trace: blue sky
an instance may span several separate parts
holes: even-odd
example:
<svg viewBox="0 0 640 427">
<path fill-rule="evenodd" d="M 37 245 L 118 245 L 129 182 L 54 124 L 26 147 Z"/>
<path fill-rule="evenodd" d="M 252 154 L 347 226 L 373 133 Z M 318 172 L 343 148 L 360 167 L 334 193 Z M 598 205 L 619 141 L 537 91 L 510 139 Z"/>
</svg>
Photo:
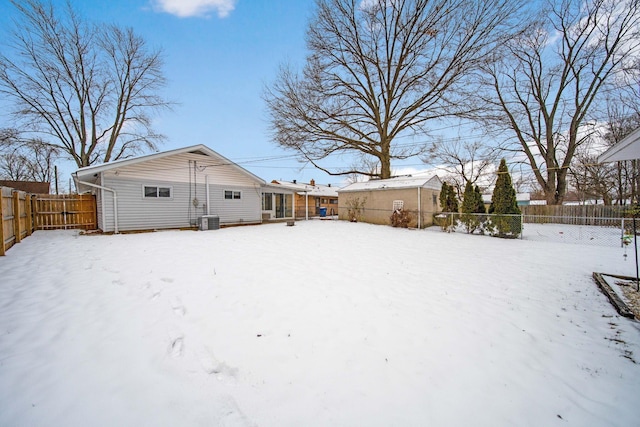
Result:
<svg viewBox="0 0 640 427">
<path fill-rule="evenodd" d="M 159 149 L 164 150 L 202 143 L 241 165 L 265 180 L 280 179 L 307 182 L 313 178 L 319 183 L 339 184 L 344 178 L 330 176 L 310 166 L 300 169 L 303 165 L 291 158 L 291 153 L 277 147 L 270 141 L 266 110 L 261 95 L 264 86 L 273 81 L 280 64 L 286 62 L 302 67 L 305 56 L 305 33 L 308 21 L 314 11 L 314 0 L 136 0 L 84 1 L 72 0 L 75 6 L 87 20 L 130 26 L 152 46 L 164 49 L 165 73 L 168 80 L 166 96 L 178 103 L 172 111 L 162 113 L 157 117 L 155 129 L 168 137 Z M 1 0 L 0 5 L 0 25 L 6 29 L 15 13 L 9 1 Z M 9 117 L 0 113 L 0 127 L 10 126 Z M 254 160 L 276 156 L 289 158 L 258 162 Z M 63 5 L 65 0 L 54 0 L 54 4 Z M 69 167 L 68 174 L 75 168 Z"/>
</svg>

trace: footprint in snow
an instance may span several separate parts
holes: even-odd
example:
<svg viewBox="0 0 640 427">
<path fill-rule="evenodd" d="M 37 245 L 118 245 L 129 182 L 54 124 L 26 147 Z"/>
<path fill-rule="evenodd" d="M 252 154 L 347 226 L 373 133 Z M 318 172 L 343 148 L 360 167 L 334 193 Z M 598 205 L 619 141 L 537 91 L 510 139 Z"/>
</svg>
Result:
<svg viewBox="0 0 640 427">
<path fill-rule="evenodd" d="M 186 313 L 186 309 L 179 298 L 174 298 L 171 302 L 171 307 L 175 315 L 184 316 Z"/>
<path fill-rule="evenodd" d="M 252 423 L 242 411 L 233 397 L 228 395 L 226 395 L 221 397 L 217 403 L 222 414 L 218 425 L 225 427 L 252 427 L 257 425 Z"/>
<path fill-rule="evenodd" d="M 181 356 L 182 356 L 184 347 L 184 339 L 182 335 L 172 339 L 167 351 L 173 358 L 177 358 Z"/>
<path fill-rule="evenodd" d="M 237 368 L 233 368 L 228 365 L 223 361 L 219 361 L 208 348 L 204 347 L 198 354 L 198 358 L 200 362 L 202 369 L 208 374 L 225 375 L 236 378 L 237 373 Z"/>
</svg>

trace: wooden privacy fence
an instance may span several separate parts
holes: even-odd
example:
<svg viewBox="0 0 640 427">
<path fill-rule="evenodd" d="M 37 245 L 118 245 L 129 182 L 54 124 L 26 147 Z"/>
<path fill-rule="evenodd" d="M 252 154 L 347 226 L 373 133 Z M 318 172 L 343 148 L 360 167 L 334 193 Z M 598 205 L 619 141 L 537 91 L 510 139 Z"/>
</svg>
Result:
<svg viewBox="0 0 640 427">
<path fill-rule="evenodd" d="M 35 223 L 35 228 L 39 230 L 62 229 L 80 229 L 89 230 L 97 228 L 96 211 L 96 203 L 95 196 L 89 194 L 79 195 L 75 194 L 69 195 L 36 195 L 32 203 Z"/>
<path fill-rule="evenodd" d="M 542 222 L 550 222 L 564 224 L 598 225 L 604 219 L 622 218 L 626 216 L 625 212 L 628 206 L 595 205 L 531 205 L 527 206 L 520 206 L 521 213 L 525 216 L 525 222 L 539 222 L 539 218 L 546 219 Z"/>
<path fill-rule="evenodd" d="M 65 195 L 31 194 L 22 191 L 18 191 L 8 187 L 0 187 L 1 200 L 0 207 L 0 256 L 5 255 L 6 251 L 14 245 L 30 235 L 36 230 L 69 229 L 78 229 L 91 230 L 97 228 L 97 214 L 95 197 L 91 195 Z"/>
<path fill-rule="evenodd" d="M 34 230 L 33 225 L 31 211 L 32 211 L 31 198 L 27 193 L 13 190 L 7 187 L 0 187 L 1 200 L 0 207 L 0 218 L 2 225 L 0 228 L 0 255 L 5 255 L 6 251 L 15 244 L 20 242 L 24 238 L 31 235 Z"/>
</svg>

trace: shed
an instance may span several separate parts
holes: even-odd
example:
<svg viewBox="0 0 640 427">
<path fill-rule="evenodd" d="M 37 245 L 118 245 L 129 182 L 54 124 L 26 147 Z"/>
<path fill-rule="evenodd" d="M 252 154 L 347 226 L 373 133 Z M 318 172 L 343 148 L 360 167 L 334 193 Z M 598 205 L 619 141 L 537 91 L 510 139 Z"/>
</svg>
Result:
<svg viewBox="0 0 640 427">
<path fill-rule="evenodd" d="M 401 209 L 410 213 L 412 217 L 409 227 L 422 228 L 432 225 L 433 221 L 433 215 L 439 211 L 439 198 L 442 182 L 436 174 L 426 176 L 416 177 L 409 176 L 380 180 L 373 180 L 351 184 L 338 190 L 339 198 L 339 219 L 351 220 L 354 215 L 358 221 L 376 224 L 391 224 L 391 216 L 396 209 Z"/>
<path fill-rule="evenodd" d="M 262 187 L 266 182 L 203 144 L 178 149 L 82 168 L 73 173 L 78 193 L 90 192 L 96 195 L 98 228 L 108 232 L 196 227 L 203 216 L 215 216 L 220 226 L 258 223 L 262 223 L 261 208 Z"/>
</svg>

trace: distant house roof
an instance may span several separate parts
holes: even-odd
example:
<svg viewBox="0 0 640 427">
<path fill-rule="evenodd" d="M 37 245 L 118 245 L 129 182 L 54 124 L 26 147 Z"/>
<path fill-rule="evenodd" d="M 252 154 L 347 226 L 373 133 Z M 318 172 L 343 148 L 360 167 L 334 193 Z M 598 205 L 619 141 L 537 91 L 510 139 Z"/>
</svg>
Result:
<svg viewBox="0 0 640 427">
<path fill-rule="evenodd" d="M 519 202 L 528 202 L 531 200 L 530 193 L 516 193 L 516 201 Z M 492 199 L 492 194 L 483 194 L 482 196 L 484 204 L 485 203 L 491 203 Z"/>
<path fill-rule="evenodd" d="M 438 176 L 434 174 L 429 176 L 413 177 L 410 176 L 379 180 L 371 180 L 363 182 L 359 182 L 351 184 L 338 190 L 338 193 L 345 192 L 384 190 L 418 188 L 420 187 L 440 190 L 442 186 L 442 182 Z"/>
<path fill-rule="evenodd" d="M 265 181 L 257 176 L 216 152 L 202 144 L 191 146 L 132 158 L 118 160 L 107 163 L 86 167 L 78 169 L 75 173 L 77 177 L 87 176 L 125 166 L 129 166 L 143 162 L 180 154 L 191 153 L 199 154 L 217 158 L 231 166 L 236 168 L 243 173 L 258 181 L 264 185 Z"/>
<path fill-rule="evenodd" d="M 296 192 L 301 195 L 307 194 L 311 196 L 324 197 L 338 197 L 338 193 L 336 188 L 330 186 L 318 184 L 314 182 L 308 184 L 278 180 L 273 180 L 272 183 L 278 185 Z"/>
<path fill-rule="evenodd" d="M 23 191 L 28 193 L 37 194 L 49 194 L 50 190 L 50 182 L 24 181 L 20 181 L 0 180 L 0 186 L 10 187 L 16 190 Z"/>
<path fill-rule="evenodd" d="M 598 163 L 640 159 L 640 127 L 616 144 L 608 149 L 598 157 Z"/>
</svg>

